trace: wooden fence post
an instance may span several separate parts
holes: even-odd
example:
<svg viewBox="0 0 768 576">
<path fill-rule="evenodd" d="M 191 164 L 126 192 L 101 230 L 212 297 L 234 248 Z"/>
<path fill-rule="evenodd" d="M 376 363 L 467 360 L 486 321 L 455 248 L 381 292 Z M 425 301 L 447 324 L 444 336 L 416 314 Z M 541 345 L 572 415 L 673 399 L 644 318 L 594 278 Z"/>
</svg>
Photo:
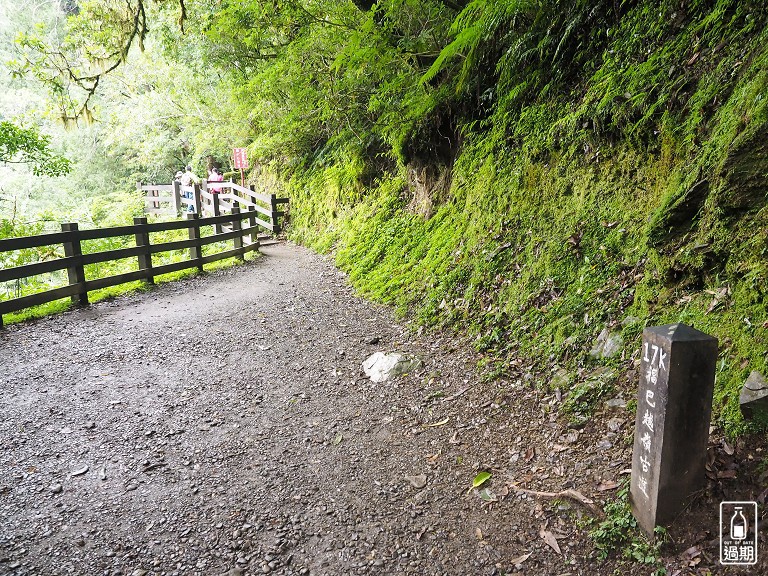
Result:
<svg viewBox="0 0 768 576">
<path fill-rule="evenodd" d="M 193 183 L 193 192 L 194 210 L 196 214 L 201 214 L 201 204 L 200 185 L 196 183 Z"/>
<path fill-rule="evenodd" d="M 142 182 L 138 180 L 136 184 L 137 194 L 142 197 L 142 199 L 144 206 L 144 212 L 146 213 L 148 209 L 145 196 L 141 188 L 142 188 Z"/>
<path fill-rule="evenodd" d="M 88 305 L 88 297 L 85 285 L 85 278 L 84 267 L 80 258 L 82 254 L 78 224 L 76 223 L 63 223 L 61 226 L 62 232 L 69 232 L 70 239 L 63 243 L 65 257 L 72 257 L 76 258 L 75 265 L 67 267 L 69 285 L 73 285 L 80 284 L 82 289 L 76 294 L 71 296 L 72 302 L 81 306 Z"/>
<path fill-rule="evenodd" d="M 218 193 L 212 194 L 212 198 L 213 216 L 220 216 L 220 201 Z M 221 234 L 222 230 L 221 224 L 214 224 L 214 234 Z"/>
<path fill-rule="evenodd" d="M 232 223 L 232 228 L 233 232 L 240 232 L 233 240 L 234 247 L 238 252 L 237 259 L 243 262 L 244 258 L 243 241 L 242 232 L 242 222 L 240 218 L 240 210 L 239 206 L 233 205 L 231 212 L 233 218 Z"/>
<path fill-rule="evenodd" d="M 208 193 L 208 184 L 207 179 L 202 179 L 200 185 L 200 191 Z M 201 195 L 201 206 L 200 213 L 201 217 L 205 217 L 207 210 L 207 204 L 205 205 L 203 204 L 203 200 Z"/>
<path fill-rule="evenodd" d="M 181 209 L 181 183 L 177 180 L 173 180 L 172 202 L 173 208 L 177 217 L 180 213 Z"/>
<path fill-rule="evenodd" d="M 150 243 L 149 234 L 146 229 L 147 218 L 134 217 L 134 226 L 140 226 L 135 233 L 135 241 L 137 247 L 146 247 L 146 250 L 138 255 L 138 260 L 139 270 L 146 270 L 150 272 L 144 281 L 148 284 L 154 284 L 154 279 L 151 274 L 152 266 L 152 262 L 150 249 Z"/>
<path fill-rule="evenodd" d="M 251 229 L 250 238 L 250 244 L 258 244 L 258 231 L 256 221 L 257 214 L 256 207 L 252 205 L 253 206 L 249 206 L 249 211 L 251 215 L 249 219 L 249 225 Z M 256 187 L 253 183 L 249 187 L 252 192 L 256 193 Z M 255 198 L 252 197 L 250 202 L 254 202 Z"/>
<path fill-rule="evenodd" d="M 270 194 L 270 209 L 272 213 L 271 217 L 273 229 L 272 231 L 275 235 L 279 234 L 281 230 L 280 227 L 277 214 L 278 210 L 278 206 L 277 199 L 275 194 Z"/>
<path fill-rule="evenodd" d="M 199 242 L 200 238 L 200 234 L 199 213 L 187 213 L 187 219 L 192 221 L 189 228 L 189 239 L 196 242 L 194 244 L 190 249 L 190 260 L 199 262 L 198 263 L 197 267 L 199 271 L 203 272 L 203 266 L 201 261 L 202 255 L 201 246 Z"/>
</svg>

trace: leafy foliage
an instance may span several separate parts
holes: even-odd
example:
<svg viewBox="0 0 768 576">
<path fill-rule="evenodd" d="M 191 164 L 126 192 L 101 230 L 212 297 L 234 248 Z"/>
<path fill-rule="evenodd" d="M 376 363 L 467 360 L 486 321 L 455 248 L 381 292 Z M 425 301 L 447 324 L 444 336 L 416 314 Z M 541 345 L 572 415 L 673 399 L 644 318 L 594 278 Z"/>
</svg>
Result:
<svg viewBox="0 0 768 576">
<path fill-rule="evenodd" d="M 156 0 L 152 3 L 142 0 L 109 0 L 103 1 L 83 0 L 68 18 L 65 34 L 46 34 L 46 30 L 39 28 L 33 32 L 21 32 L 17 38 L 18 58 L 11 64 L 15 76 L 32 75 L 47 87 L 60 112 L 61 120 L 68 124 L 82 118 L 93 122 L 91 104 L 104 78 L 119 68 L 127 60 L 129 53 L 134 46 L 143 52 L 148 30 L 148 12 L 153 17 L 158 18 L 166 5 L 171 4 L 171 0 Z M 172 0 L 179 8 L 178 22 L 182 30 L 186 17 L 186 6 L 184 0 Z"/>
<path fill-rule="evenodd" d="M 0 121 L 0 162 L 11 163 L 22 163 L 30 165 L 35 175 L 59 176 L 68 173 L 71 169 L 71 163 L 65 158 L 53 153 L 50 147 L 50 137 L 46 135 L 41 135 L 36 129 L 20 127 L 8 121 Z"/>
</svg>

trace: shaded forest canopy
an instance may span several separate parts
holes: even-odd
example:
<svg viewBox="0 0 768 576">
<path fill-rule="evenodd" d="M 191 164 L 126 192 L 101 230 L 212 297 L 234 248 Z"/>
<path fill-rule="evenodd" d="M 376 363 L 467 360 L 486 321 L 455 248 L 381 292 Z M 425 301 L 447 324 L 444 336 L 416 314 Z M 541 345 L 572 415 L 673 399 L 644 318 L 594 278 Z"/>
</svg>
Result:
<svg viewBox="0 0 768 576">
<path fill-rule="evenodd" d="M 752 369 L 768 374 L 767 250 L 768 7 L 759 0 L 590 1 L 584 0 L 364 1 L 295 0 L 83 2 L 70 13 L 66 35 L 30 30 L 20 38 L 13 68 L 18 77 L 35 78 L 51 90 L 52 113 L 71 123 L 90 119 L 97 126 L 125 127 L 136 108 L 146 115 L 130 132 L 133 142 L 103 140 L 105 148 L 131 165 L 124 179 L 166 180 L 187 161 L 200 171 L 212 163 L 227 164 L 231 147 L 247 145 L 254 164 L 251 179 L 283 188 L 292 198 L 292 239 L 334 254 L 361 292 L 395 305 L 424 324 L 468 330 L 491 376 L 530 379 L 539 387 L 562 386 L 562 373 L 574 390 L 597 365 L 609 364 L 618 376 L 601 394 L 633 391 L 639 337 L 644 326 L 682 321 L 720 338 L 715 411 L 720 423 L 732 434 L 760 427 L 744 423 L 738 411 L 738 390 Z M 588 354 L 597 335 L 606 328 L 621 334 L 625 345 L 619 357 L 597 360 Z"/>
</svg>

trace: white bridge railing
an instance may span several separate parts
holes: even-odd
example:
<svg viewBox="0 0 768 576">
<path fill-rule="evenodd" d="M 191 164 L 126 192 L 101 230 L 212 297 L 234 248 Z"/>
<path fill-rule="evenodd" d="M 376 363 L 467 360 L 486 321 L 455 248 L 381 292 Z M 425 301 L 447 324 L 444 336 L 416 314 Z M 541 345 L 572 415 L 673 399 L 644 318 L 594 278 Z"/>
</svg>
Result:
<svg viewBox="0 0 768 576">
<path fill-rule="evenodd" d="M 209 183 L 203 179 L 200 184 L 185 186 L 176 181 L 171 184 L 153 184 L 137 183 L 137 190 L 145 196 L 145 212 L 149 214 L 158 214 L 178 217 L 183 212 L 197 213 L 203 216 L 218 216 L 222 214 L 231 214 L 234 206 L 242 212 L 254 212 L 250 217 L 251 225 L 258 225 L 277 235 L 281 230 L 280 219 L 285 217 L 285 212 L 279 209 L 279 205 L 289 203 L 289 198 L 279 198 L 274 194 L 268 195 L 256 191 L 254 186 L 245 187 L 230 181 L 214 182 Z M 211 187 L 216 187 L 221 192 L 212 192 Z"/>
</svg>

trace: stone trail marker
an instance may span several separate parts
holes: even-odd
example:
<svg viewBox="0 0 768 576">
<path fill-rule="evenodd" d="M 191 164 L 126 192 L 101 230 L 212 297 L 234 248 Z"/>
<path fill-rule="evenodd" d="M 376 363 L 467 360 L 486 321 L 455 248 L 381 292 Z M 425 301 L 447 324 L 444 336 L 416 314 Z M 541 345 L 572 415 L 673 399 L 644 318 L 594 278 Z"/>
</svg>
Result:
<svg viewBox="0 0 768 576">
<path fill-rule="evenodd" d="M 655 527 L 670 524 L 683 509 L 689 498 L 704 482 L 706 454 L 713 395 L 715 369 L 718 351 L 717 339 L 683 324 L 672 324 L 644 329 L 641 356 L 641 369 L 638 393 L 630 493 L 630 502 L 633 513 L 643 531 L 652 537 Z"/>
</svg>

